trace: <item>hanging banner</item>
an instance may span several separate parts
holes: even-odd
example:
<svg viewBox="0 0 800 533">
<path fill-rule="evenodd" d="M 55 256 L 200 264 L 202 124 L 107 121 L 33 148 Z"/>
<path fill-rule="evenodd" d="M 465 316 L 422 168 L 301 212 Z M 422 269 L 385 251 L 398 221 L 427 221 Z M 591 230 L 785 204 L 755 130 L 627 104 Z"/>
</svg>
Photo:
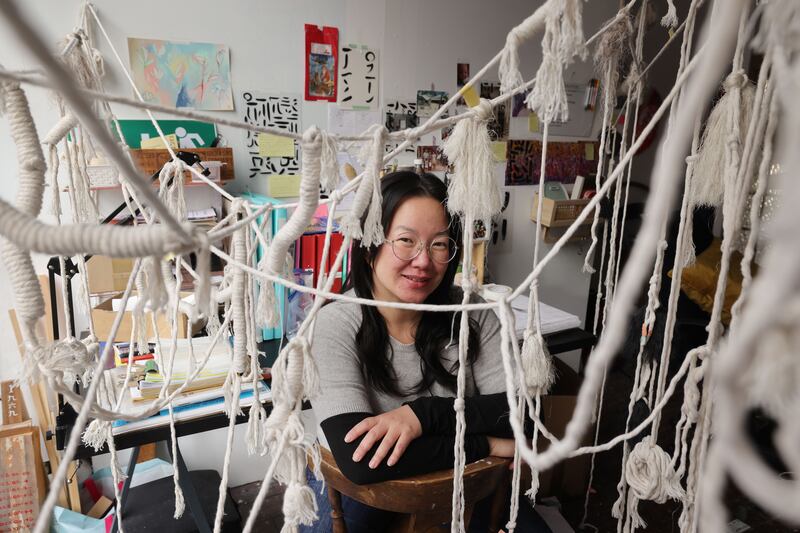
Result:
<svg viewBox="0 0 800 533">
<path fill-rule="evenodd" d="M 319 100 L 333 102 L 337 101 L 338 36 L 338 29 L 334 27 L 325 27 L 321 28 L 312 24 L 305 24 L 305 31 L 305 60 L 306 64 L 305 73 L 305 101 L 315 101 Z"/>
<path fill-rule="evenodd" d="M 342 48 L 341 55 L 339 106 L 344 109 L 363 110 L 378 110 L 378 52 L 363 45 L 350 44 Z"/>
</svg>

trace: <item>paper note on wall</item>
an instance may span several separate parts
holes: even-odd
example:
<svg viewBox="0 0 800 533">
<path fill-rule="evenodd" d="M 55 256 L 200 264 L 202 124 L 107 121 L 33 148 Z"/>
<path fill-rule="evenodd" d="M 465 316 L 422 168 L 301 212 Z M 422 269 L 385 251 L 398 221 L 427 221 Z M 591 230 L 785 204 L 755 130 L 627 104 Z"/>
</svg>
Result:
<svg viewBox="0 0 800 533">
<path fill-rule="evenodd" d="M 258 139 L 259 155 L 269 157 L 293 157 L 295 152 L 293 139 L 288 137 L 265 133 L 259 133 Z"/>
<path fill-rule="evenodd" d="M 328 131 L 340 135 L 361 135 L 372 125 L 381 123 L 381 115 L 380 111 L 373 111 L 353 110 L 330 104 L 328 106 Z"/>
<path fill-rule="evenodd" d="M 477 106 L 480 102 L 480 98 L 477 92 L 473 86 L 465 86 L 460 92 L 469 107 L 473 107 Z"/>
<path fill-rule="evenodd" d="M 585 143 L 585 159 L 588 161 L 594 161 L 595 157 L 595 150 L 594 143 Z"/>
<path fill-rule="evenodd" d="M 528 124 L 528 128 L 530 132 L 539 132 L 539 120 L 537 114 L 532 111 L 529 116 Z"/>
<path fill-rule="evenodd" d="M 166 148 L 164 140 L 165 139 L 170 147 L 174 149 L 179 149 L 177 137 L 173 132 L 173 134 L 164 135 L 164 139 L 159 136 L 146 139 L 142 139 L 140 147 L 143 149 L 164 149 Z"/>
<path fill-rule="evenodd" d="M 378 92 L 379 88 L 378 59 L 377 51 L 364 45 L 350 44 L 341 48 L 340 75 L 339 105 L 344 108 L 378 111 Z"/>
<path fill-rule="evenodd" d="M 496 141 L 491 143 L 492 152 L 495 160 L 499 162 L 506 161 L 507 157 L 507 142 L 503 141 Z"/>
<path fill-rule="evenodd" d="M 298 197 L 300 189 L 301 175 L 271 175 L 268 179 L 269 196 L 276 198 Z"/>
</svg>

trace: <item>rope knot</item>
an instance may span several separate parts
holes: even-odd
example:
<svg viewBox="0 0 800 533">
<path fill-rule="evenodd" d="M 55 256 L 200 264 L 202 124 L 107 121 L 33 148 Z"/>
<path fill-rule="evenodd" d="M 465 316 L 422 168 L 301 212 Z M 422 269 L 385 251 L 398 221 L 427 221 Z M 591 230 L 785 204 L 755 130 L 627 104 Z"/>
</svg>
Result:
<svg viewBox="0 0 800 533">
<path fill-rule="evenodd" d="M 521 26 L 517 26 L 511 29 L 507 35 L 506 42 L 506 46 L 510 47 L 517 48 L 524 42 L 524 30 Z"/>
<path fill-rule="evenodd" d="M 454 401 L 454 410 L 458 413 L 463 413 L 465 409 L 465 400 L 462 398 L 456 398 Z"/>
<path fill-rule="evenodd" d="M 651 500 L 657 503 L 664 503 L 669 499 L 682 499 L 685 494 L 680 484 L 680 480 L 676 475 L 671 464 L 671 457 L 659 446 L 654 442 L 652 436 L 648 436 L 637 444 L 632 451 L 625 468 L 626 478 L 634 495 L 640 500 Z"/>
<path fill-rule="evenodd" d="M 726 92 L 730 91 L 734 87 L 743 88 L 748 83 L 748 79 L 744 71 L 739 69 L 730 73 L 725 79 L 723 83 L 724 88 Z"/>
<path fill-rule="evenodd" d="M 493 116 L 493 107 L 491 102 L 487 99 L 481 98 L 479 104 L 473 108 L 472 112 L 473 112 L 476 119 L 481 122 L 488 122 Z"/>
</svg>

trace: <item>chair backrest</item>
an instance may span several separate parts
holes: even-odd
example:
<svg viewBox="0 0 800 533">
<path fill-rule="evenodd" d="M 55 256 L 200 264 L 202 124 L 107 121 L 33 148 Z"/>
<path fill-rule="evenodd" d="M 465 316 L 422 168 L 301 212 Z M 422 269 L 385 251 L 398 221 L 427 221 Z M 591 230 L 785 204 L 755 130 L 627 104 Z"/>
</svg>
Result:
<svg viewBox="0 0 800 533">
<path fill-rule="evenodd" d="M 408 478 L 366 485 L 357 485 L 348 480 L 340 471 L 331 453 L 323 448 L 321 452 L 321 470 L 329 489 L 334 523 L 342 514 L 337 494 L 330 494 L 332 490 L 372 507 L 408 515 L 392 530 L 401 531 L 428 531 L 434 525 L 450 522 L 453 481 L 453 469 L 445 470 Z M 506 490 L 497 490 L 506 486 L 508 481 L 510 458 L 487 457 L 466 466 L 464 473 L 465 521 L 469 520 L 474 504 L 493 494 L 503 502 Z M 499 512 L 503 510 L 501 504 L 493 506 L 492 522 L 499 522 Z M 346 531 L 335 526 L 334 531 Z"/>
</svg>

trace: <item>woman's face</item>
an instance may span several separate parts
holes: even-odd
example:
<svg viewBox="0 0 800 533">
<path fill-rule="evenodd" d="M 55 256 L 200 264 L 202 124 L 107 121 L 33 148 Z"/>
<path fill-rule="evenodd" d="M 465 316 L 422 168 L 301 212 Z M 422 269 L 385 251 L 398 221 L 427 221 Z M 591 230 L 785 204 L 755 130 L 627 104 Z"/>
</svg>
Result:
<svg viewBox="0 0 800 533">
<path fill-rule="evenodd" d="M 401 239 L 404 244 L 410 239 L 424 244 L 423 250 L 412 260 L 401 260 L 395 255 L 389 242 L 383 244 L 378 250 L 373 263 L 373 295 L 374 299 L 410 303 L 422 303 L 440 284 L 447 269 L 447 263 L 440 263 L 432 260 L 428 252 L 430 243 L 437 240 L 441 241 L 449 236 L 447 219 L 444 206 L 435 199 L 428 197 L 412 197 L 402 202 L 395 212 L 389 228 L 386 234 L 387 241 Z"/>
</svg>

